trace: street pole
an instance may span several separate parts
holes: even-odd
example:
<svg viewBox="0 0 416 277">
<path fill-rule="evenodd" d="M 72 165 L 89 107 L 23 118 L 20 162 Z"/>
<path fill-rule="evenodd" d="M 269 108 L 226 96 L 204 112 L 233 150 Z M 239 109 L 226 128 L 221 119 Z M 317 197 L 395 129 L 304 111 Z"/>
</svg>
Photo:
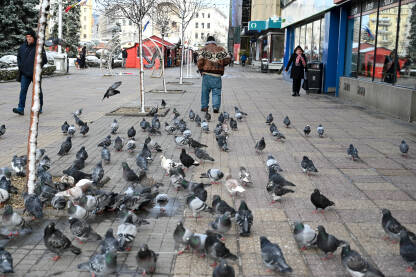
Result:
<svg viewBox="0 0 416 277">
<path fill-rule="evenodd" d="M 180 73 L 180 77 L 179 84 L 183 85 L 183 74 L 184 56 L 185 52 L 184 37 L 184 19 L 182 19 L 181 30 L 181 45 L 182 43 L 181 56 Z"/>
<path fill-rule="evenodd" d="M 62 4 L 62 0 L 59 0 L 58 9 L 58 36 L 59 40 L 62 40 L 62 8 L 63 10 Z M 61 54 L 62 52 L 62 47 L 59 43 L 58 48 L 58 53 Z"/>
<path fill-rule="evenodd" d="M 140 66 L 139 83 L 140 87 L 140 97 L 141 113 L 145 113 L 145 107 L 144 100 L 145 102 L 144 87 L 144 76 L 143 57 L 143 42 L 142 35 L 143 37 L 142 28 L 142 21 L 140 21 L 139 26 L 139 48 Z"/>
</svg>

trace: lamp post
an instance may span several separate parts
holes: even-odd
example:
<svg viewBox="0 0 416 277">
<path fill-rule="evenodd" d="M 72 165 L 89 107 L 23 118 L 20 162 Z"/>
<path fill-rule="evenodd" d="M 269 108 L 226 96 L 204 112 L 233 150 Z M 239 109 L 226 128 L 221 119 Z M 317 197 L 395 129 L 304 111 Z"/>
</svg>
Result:
<svg viewBox="0 0 416 277">
<path fill-rule="evenodd" d="M 58 37 L 61 41 L 62 39 L 62 11 L 63 7 L 62 6 L 62 0 L 59 0 L 58 5 Z M 61 54 L 62 52 L 62 46 L 60 45 L 58 45 L 58 53 Z"/>
</svg>

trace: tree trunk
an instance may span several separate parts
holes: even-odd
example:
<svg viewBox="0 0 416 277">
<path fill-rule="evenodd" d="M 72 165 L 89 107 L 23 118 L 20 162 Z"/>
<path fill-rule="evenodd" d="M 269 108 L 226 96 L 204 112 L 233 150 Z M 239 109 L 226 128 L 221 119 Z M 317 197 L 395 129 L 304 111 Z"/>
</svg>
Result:
<svg viewBox="0 0 416 277">
<path fill-rule="evenodd" d="M 28 159 L 26 171 L 28 176 L 27 183 L 27 190 L 29 194 L 35 193 L 34 191 L 36 180 L 36 154 L 38 130 L 40 103 L 39 97 L 40 93 L 41 74 L 42 70 L 41 66 L 42 60 L 42 55 L 45 38 L 45 31 L 47 20 L 47 12 L 49 9 L 49 0 L 41 0 L 40 13 L 38 25 L 38 37 L 36 45 L 36 51 L 35 55 L 33 79 L 32 102 L 30 116 L 30 123 L 28 139 L 27 153 Z"/>
<path fill-rule="evenodd" d="M 162 55 L 161 59 L 162 67 L 161 66 L 162 73 L 162 77 L 163 87 L 164 93 L 167 93 L 166 82 L 164 72 L 165 72 L 164 59 L 165 50 L 164 52 L 164 47 L 162 44 Z M 164 35 L 162 32 L 162 40 L 164 43 Z"/>
<path fill-rule="evenodd" d="M 143 57 L 143 52 L 142 45 L 143 47 L 142 34 L 143 36 L 142 29 L 142 22 L 140 22 L 139 27 L 139 54 L 140 66 L 139 83 L 140 87 L 139 88 L 140 96 L 140 100 L 141 112 L 144 113 L 145 111 L 145 100 L 144 81 L 144 76 Z"/>
<path fill-rule="evenodd" d="M 184 56 L 185 49 L 184 40 L 184 22 L 182 19 L 181 32 L 181 42 L 182 46 L 181 55 L 180 75 L 180 79 L 179 84 L 183 85 L 183 74 Z"/>
</svg>

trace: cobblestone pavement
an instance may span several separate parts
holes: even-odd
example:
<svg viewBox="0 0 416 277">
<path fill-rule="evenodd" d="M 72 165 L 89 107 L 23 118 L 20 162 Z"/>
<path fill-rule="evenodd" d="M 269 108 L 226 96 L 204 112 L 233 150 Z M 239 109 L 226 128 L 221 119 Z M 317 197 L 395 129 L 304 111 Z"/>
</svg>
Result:
<svg viewBox="0 0 416 277">
<path fill-rule="evenodd" d="M 241 71 L 238 66 L 227 70 L 223 80 L 223 110 L 233 113 L 233 107 L 238 106 L 250 115 L 239 126 L 239 130 L 231 133 L 229 140 L 231 150 L 228 154 L 218 150 L 213 133 L 203 134 L 192 122 L 188 123 L 195 138 L 208 145 L 208 151 L 215 159 L 215 163 L 206 163 L 187 172 L 187 178 L 198 181 L 200 174 L 210 168 L 220 168 L 236 177 L 240 166 L 246 166 L 253 176 L 254 184 L 244 195 L 232 199 L 221 184 L 208 187 L 208 204 L 215 193 L 237 208 L 243 198 L 255 215 L 251 237 L 239 237 L 235 225 L 226 236 L 226 244 L 240 259 L 233 265 L 239 277 L 278 276 L 267 272 L 261 261 L 259 239 L 262 235 L 279 244 L 294 272 L 290 276 L 348 276 L 340 262 L 340 250 L 330 261 L 322 261 L 323 254 L 316 250 L 299 251 L 291 233 L 293 221 L 303 220 L 313 227 L 324 225 L 328 232 L 351 243 L 352 247 L 378 266 L 387 277 L 413 276 L 405 271 L 406 265 L 399 254 L 399 246 L 383 240 L 384 233 L 381 227 L 381 208 L 389 208 L 396 217 L 411 230 L 416 231 L 416 129 L 414 124 L 410 124 L 321 95 L 290 97 L 290 84 L 275 75 Z M 120 122 L 119 135 L 126 137 L 127 128 L 133 125 L 138 129 L 139 117 L 103 116 L 121 105 L 134 105 L 136 101 L 137 76 L 101 77 L 98 71 L 88 70 L 66 76 L 44 79 L 45 106 L 40 123 L 40 146 L 46 148 L 53 161 L 52 173 L 57 175 L 70 164 L 81 145 L 85 145 L 90 156 L 85 171 L 89 171 L 99 159 L 100 153 L 95 145 L 109 133 L 109 127 L 114 117 Z M 177 256 L 172 234 L 177 222 L 183 219 L 185 227 L 204 233 L 213 217 L 204 213 L 200 219 L 188 218 L 192 214 L 184 206 L 184 192 L 178 192 L 168 185 L 169 181 L 159 166 L 159 157 L 155 157 L 148 174 L 166 184 L 161 190 L 168 193 L 177 207 L 172 217 L 149 218 L 151 224 L 140 227 L 131 253 L 118 254 L 119 276 L 137 276 L 135 257 L 139 245 L 145 242 L 160 254 L 156 276 L 212 276 L 211 260 L 189 253 Z M 77 264 L 86 261 L 98 248 L 97 243 L 89 242 L 80 246 L 83 252 L 78 258 L 69 252 L 56 262 L 52 261 L 52 253 L 46 250 L 42 239 L 45 222 L 34 224 L 36 231 L 31 236 L 10 242 L 7 249 L 13 254 L 16 276 L 88 276 L 88 272 L 78 272 Z M 1 123 L 6 122 L 7 132 L 0 140 L 0 165 L 8 165 L 14 153 L 24 154 L 29 116 L 17 117 L 10 112 L 18 97 L 18 83 L 0 84 L 2 99 L 0 103 Z M 282 174 L 296 184 L 295 193 L 285 197 L 281 203 L 271 205 L 265 186 L 267 178 L 265 163 L 268 152 L 275 156 L 284 170 Z M 91 132 L 85 137 L 75 136 L 70 155 L 58 159 L 56 153 L 63 138 L 59 126 L 79 107 L 84 107 L 83 119 L 94 122 L 90 124 Z M 186 94 L 146 94 L 149 105 L 156 105 L 164 98 L 171 107 L 176 107 L 185 119 L 190 108 L 199 112 L 200 80 L 193 80 L 194 84 L 185 86 Z M 126 185 L 121 176 L 121 161 L 127 161 L 134 169 L 135 154 L 112 152 L 112 163 L 104 166 L 106 174 L 112 179 L 104 188 L 120 192 Z M 313 207 L 309 199 L 314 188 L 318 188 L 337 204 L 323 214 L 313 214 Z M 264 119 L 270 111 L 277 125 L 288 139 L 283 143 L 272 140 Z M 166 156 L 179 160 L 179 151 L 174 145 L 172 136 L 163 136 L 153 138 L 163 147 Z M 117 228 L 118 219 L 111 216 L 93 219 L 92 224 L 98 233 L 104 234 L 108 227 Z M 300 170 L 300 161 L 305 154 L 312 159 L 320 172 L 315 176 L 307 176 Z M 114 80 L 122 80 L 121 94 L 102 102 L 101 97 L 106 89 Z M 58 225 L 72 240 L 64 213 L 49 213 L 49 219 L 58 220 Z M 346 149 L 351 142 L 358 148 L 362 162 L 354 162 L 346 157 Z M 403 138 L 409 143 L 410 151 L 408 157 L 401 156 L 397 146 Z M 254 143 L 263 136 L 266 140 L 266 148 L 263 154 L 255 154 Z M 160 80 L 147 78 L 146 89 L 160 88 Z M 321 123 L 326 129 L 324 138 L 317 137 L 316 128 Z M 303 135 L 303 129 L 306 124 L 311 124 L 312 134 L 307 139 Z M 284 128 L 282 122 L 284 115 L 290 116 L 292 128 Z M 177 70 L 168 70 L 168 81 L 176 78 Z M 142 142 L 146 135 L 139 131 L 138 141 Z M 173 118 L 170 112 L 162 121 Z M 214 128 L 214 119 L 209 126 Z"/>
</svg>

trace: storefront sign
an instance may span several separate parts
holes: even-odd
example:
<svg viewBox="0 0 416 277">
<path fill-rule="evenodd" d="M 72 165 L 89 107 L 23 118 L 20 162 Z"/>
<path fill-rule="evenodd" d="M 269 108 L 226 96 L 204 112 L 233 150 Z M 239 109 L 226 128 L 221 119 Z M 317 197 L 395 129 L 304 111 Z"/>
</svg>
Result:
<svg viewBox="0 0 416 277">
<path fill-rule="evenodd" d="M 261 32 L 261 31 L 266 29 L 266 21 L 249 21 L 248 26 L 248 30 L 251 31 L 256 31 Z"/>
<path fill-rule="evenodd" d="M 380 5 L 381 7 L 386 6 L 397 3 L 400 1 L 398 0 L 381 0 Z"/>
<path fill-rule="evenodd" d="M 280 29 L 281 27 L 282 22 L 281 18 L 277 17 L 273 17 L 275 18 L 269 18 L 266 22 L 266 29 Z"/>
<path fill-rule="evenodd" d="M 333 0 L 298 0 L 291 3 L 287 6 L 282 9 L 282 18 L 286 19 L 282 24 L 282 29 L 293 24 L 301 21 L 305 19 L 321 13 L 331 8 L 336 6 Z"/>
</svg>

